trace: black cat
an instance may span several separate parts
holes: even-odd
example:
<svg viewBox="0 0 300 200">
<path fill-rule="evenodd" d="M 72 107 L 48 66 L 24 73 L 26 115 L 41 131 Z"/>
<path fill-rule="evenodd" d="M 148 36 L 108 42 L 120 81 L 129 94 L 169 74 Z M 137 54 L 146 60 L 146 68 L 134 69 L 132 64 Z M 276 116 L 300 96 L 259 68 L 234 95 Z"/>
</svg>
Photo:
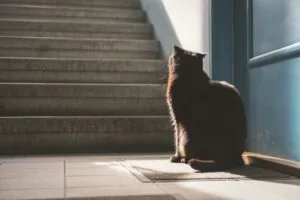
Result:
<svg viewBox="0 0 300 200">
<path fill-rule="evenodd" d="M 246 129 L 246 119 L 243 102 L 237 89 L 232 85 L 224 81 L 212 81 L 203 70 L 203 59 L 206 55 L 200 53 L 188 51 L 179 47 L 174 45 L 172 54 L 169 59 L 169 73 L 166 97 L 172 122 L 174 126 L 175 144 L 175 155 L 171 158 L 171 162 L 184 162 L 189 164 L 194 169 L 201 171 L 215 171 L 235 168 L 244 164 L 242 156 L 245 149 Z"/>
</svg>

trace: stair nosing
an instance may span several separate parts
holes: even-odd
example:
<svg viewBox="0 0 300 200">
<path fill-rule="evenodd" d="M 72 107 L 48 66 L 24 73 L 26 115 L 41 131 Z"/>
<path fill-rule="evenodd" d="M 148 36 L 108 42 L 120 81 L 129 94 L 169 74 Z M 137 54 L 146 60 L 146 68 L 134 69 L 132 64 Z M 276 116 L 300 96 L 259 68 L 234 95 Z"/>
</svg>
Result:
<svg viewBox="0 0 300 200">
<path fill-rule="evenodd" d="M 161 86 L 166 84 L 164 83 L 54 83 L 36 82 L 0 82 L 0 85 L 22 85 L 24 86 L 29 85 L 48 86 L 59 86 L 63 85 L 68 86 L 89 86 L 87 85 L 94 86 L 100 86 L 98 85 L 105 86 L 143 86 Z"/>
<path fill-rule="evenodd" d="M 16 119 L 25 119 L 29 118 L 34 119 L 40 119 L 42 118 L 47 119 L 45 118 L 52 119 L 54 118 L 59 119 L 64 119 L 81 118 L 86 118 L 84 119 L 91 118 L 129 118 L 133 118 L 131 119 L 140 118 L 167 118 L 170 116 L 168 115 L 126 115 L 121 116 L 117 115 L 110 115 L 104 116 L 106 115 L 92 116 L 85 115 L 67 116 L 60 116 L 54 115 L 56 116 L 51 115 L 47 116 L 48 115 L 43 115 L 41 116 L 0 116 L 0 119 L 5 119 L 9 118 Z"/>
<path fill-rule="evenodd" d="M 114 58 L 92 59 L 94 58 L 89 59 L 88 57 L 87 59 L 81 58 L 62 58 L 44 57 L 1 57 L 0 55 L 0 60 L 6 59 L 11 60 L 34 60 L 38 61 L 38 60 L 42 61 L 44 60 L 65 61 L 82 61 L 99 62 L 104 61 L 104 62 L 108 61 L 109 62 L 146 62 L 151 62 L 155 61 L 160 62 L 164 62 L 167 60 L 165 59 L 129 59 L 123 58 L 125 59 L 119 58 L 121 59 Z"/>
<path fill-rule="evenodd" d="M 108 6 L 94 7 L 90 7 L 64 6 L 46 5 L 42 5 L 24 4 L 8 4 L 4 3 L 6 4 L 0 4 L 0 7 L 11 7 L 20 8 L 18 7 L 25 8 L 31 8 L 54 9 L 62 9 L 80 11 L 99 11 L 107 9 L 110 10 L 125 10 L 129 12 L 145 13 L 142 9 L 129 7 L 112 7 Z"/>
<path fill-rule="evenodd" d="M 48 19 L 25 19 L 19 18 L 21 19 L 13 18 L 1 18 L 1 15 L 0 17 L 0 21 L 9 21 L 24 22 L 24 23 L 28 22 L 41 23 L 39 22 L 50 23 L 59 23 L 63 24 L 65 23 L 82 24 L 101 25 L 105 24 L 106 25 L 126 25 L 131 26 L 129 25 L 140 26 L 147 26 L 152 27 L 150 26 L 152 25 L 147 22 L 138 22 L 132 21 L 134 22 L 128 21 L 120 21 L 116 20 L 115 22 L 111 21 L 107 22 L 104 22 L 106 18 L 103 18 L 103 21 L 95 22 L 97 21 L 80 21 L 75 19 L 73 20 L 65 19 L 67 20 L 56 19 L 58 20 Z"/>
<path fill-rule="evenodd" d="M 18 39 L 41 40 L 57 40 L 76 41 L 89 41 L 87 42 L 93 41 L 97 41 L 119 42 L 142 42 L 140 43 L 147 42 L 153 42 L 158 43 L 158 41 L 154 39 L 118 39 L 106 38 L 108 39 L 102 38 L 81 38 L 63 37 L 45 37 L 27 36 L 1 36 L 0 34 L 0 39 Z"/>
<path fill-rule="evenodd" d="M 85 2 L 87 3 L 78 4 L 78 2 L 82 2 L 79 0 L 79 1 L 73 1 L 71 4 L 70 2 L 66 3 L 67 2 L 51 1 L 46 2 L 44 1 L 35 2 L 21 1 L 8 1 L 0 2 L 0 4 L 6 4 L 25 5 L 57 5 L 63 7 L 79 7 L 77 6 L 84 7 L 92 8 L 97 7 L 101 7 L 106 6 L 104 7 L 121 8 L 122 8 L 140 9 L 141 5 L 140 1 L 131 2 L 127 4 L 122 4 L 121 6 L 118 4 L 97 4 L 91 3 Z M 75 4 L 73 3 L 75 2 Z"/>
</svg>

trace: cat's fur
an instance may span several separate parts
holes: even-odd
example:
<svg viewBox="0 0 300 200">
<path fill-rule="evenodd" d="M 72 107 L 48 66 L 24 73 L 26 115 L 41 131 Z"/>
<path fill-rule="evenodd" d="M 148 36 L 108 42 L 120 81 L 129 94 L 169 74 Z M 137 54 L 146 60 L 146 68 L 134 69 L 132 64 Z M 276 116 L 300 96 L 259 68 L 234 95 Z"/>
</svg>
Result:
<svg viewBox="0 0 300 200">
<path fill-rule="evenodd" d="M 184 162 L 189 164 L 194 169 L 202 171 L 213 171 L 229 169 L 240 166 L 244 164 L 242 157 L 244 150 L 246 134 L 246 119 L 243 102 L 237 89 L 232 85 L 224 81 L 220 82 L 211 80 L 203 70 L 203 60 L 206 54 L 188 51 L 179 47 L 174 45 L 172 54 L 169 59 L 169 73 L 166 97 L 172 122 L 174 126 L 175 144 L 175 155 L 171 158 L 171 162 Z"/>
</svg>

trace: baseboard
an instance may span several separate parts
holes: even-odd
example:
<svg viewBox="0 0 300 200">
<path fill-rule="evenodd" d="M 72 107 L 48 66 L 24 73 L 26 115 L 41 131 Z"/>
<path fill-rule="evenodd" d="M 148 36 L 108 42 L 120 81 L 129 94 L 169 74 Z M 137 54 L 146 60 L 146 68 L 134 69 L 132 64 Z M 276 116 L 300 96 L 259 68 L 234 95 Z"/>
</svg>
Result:
<svg viewBox="0 0 300 200">
<path fill-rule="evenodd" d="M 275 157 L 270 156 L 256 153 L 249 152 L 245 152 L 243 156 L 246 163 L 246 164 L 253 165 L 264 168 L 269 169 L 287 174 L 300 178 L 300 162 L 293 161 Z"/>
</svg>

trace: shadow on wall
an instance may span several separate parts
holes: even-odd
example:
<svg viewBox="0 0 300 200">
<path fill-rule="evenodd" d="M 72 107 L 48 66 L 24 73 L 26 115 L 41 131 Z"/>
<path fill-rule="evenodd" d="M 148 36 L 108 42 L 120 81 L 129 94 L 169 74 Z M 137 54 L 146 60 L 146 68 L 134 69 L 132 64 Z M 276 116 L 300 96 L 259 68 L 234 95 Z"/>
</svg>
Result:
<svg viewBox="0 0 300 200">
<path fill-rule="evenodd" d="M 167 11 L 164 5 L 162 0 L 141 0 L 141 4 L 143 9 L 147 12 L 147 16 L 148 20 L 151 24 L 155 24 L 154 35 L 160 42 L 161 44 L 161 51 L 162 49 L 161 55 L 164 59 L 170 56 L 172 49 L 173 44 L 177 45 L 182 46 L 180 43 L 175 30 L 167 13 Z"/>
</svg>

